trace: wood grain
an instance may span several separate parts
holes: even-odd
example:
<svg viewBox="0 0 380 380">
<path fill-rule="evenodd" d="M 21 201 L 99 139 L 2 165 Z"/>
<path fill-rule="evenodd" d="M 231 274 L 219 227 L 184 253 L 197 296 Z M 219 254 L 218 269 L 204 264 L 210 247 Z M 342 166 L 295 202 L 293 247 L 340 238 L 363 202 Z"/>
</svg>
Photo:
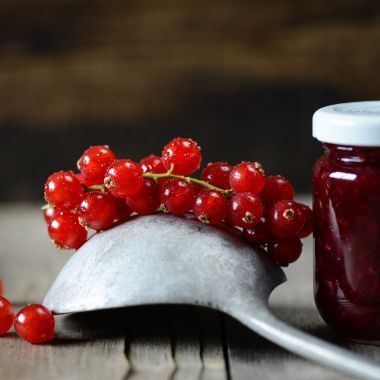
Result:
<svg viewBox="0 0 380 380">
<path fill-rule="evenodd" d="M 41 124 L 59 123 L 78 118 L 109 119 L 136 121 L 149 116 L 156 119 L 176 115 L 199 89 L 207 87 L 219 91 L 254 83 L 296 83 L 307 86 L 321 85 L 344 93 L 351 97 L 377 97 L 380 83 L 380 76 L 376 75 L 380 61 L 380 48 L 378 42 L 380 35 L 380 3 L 371 0 L 335 2 L 313 0 L 304 4 L 290 0 L 275 3 L 256 0 L 231 2 L 226 0 L 204 2 L 199 0 L 179 2 L 173 0 L 157 1 L 148 0 L 134 1 L 103 0 L 75 2 L 71 0 L 47 1 L 3 0 L 0 6 L 0 119 L 20 119 Z"/>
<path fill-rule="evenodd" d="M 89 379 L 100 380 L 107 377 L 114 379 L 122 379 L 130 368 L 124 353 L 124 336 L 109 337 L 106 330 L 100 334 L 98 330 L 91 330 L 88 325 L 84 328 L 65 317 L 57 317 L 56 338 L 53 343 L 44 345 L 32 345 L 23 341 L 13 332 L 0 339 L 0 379 L 59 379 L 70 380 Z"/>
</svg>

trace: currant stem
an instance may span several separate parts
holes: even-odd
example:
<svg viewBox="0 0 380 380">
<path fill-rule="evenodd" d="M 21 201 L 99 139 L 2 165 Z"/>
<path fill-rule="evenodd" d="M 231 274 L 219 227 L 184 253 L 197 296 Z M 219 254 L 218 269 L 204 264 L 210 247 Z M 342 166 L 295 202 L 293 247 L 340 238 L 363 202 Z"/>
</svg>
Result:
<svg viewBox="0 0 380 380">
<path fill-rule="evenodd" d="M 91 190 L 98 190 L 102 192 L 103 193 L 105 193 L 105 186 L 104 184 L 100 184 L 98 185 L 94 185 L 87 187 Z"/>
<path fill-rule="evenodd" d="M 148 172 L 143 174 L 143 177 L 152 179 L 156 181 L 162 178 L 177 178 L 182 179 L 189 183 L 195 183 L 199 185 L 208 189 L 220 192 L 225 196 L 229 198 L 233 197 L 234 193 L 232 189 L 225 190 L 221 188 L 215 186 L 205 181 L 200 180 L 196 178 L 174 174 L 172 173 L 174 166 L 172 165 L 170 169 L 165 173 L 156 173 Z M 93 185 L 87 188 L 91 190 L 98 190 L 105 193 L 105 184 L 100 184 L 98 185 Z"/>
<path fill-rule="evenodd" d="M 178 175 L 172 173 L 172 167 L 168 172 L 164 173 L 152 173 L 150 172 L 142 174 L 144 178 L 150 178 L 156 180 L 163 178 L 177 178 L 182 179 L 189 183 L 195 183 L 199 185 L 208 189 L 213 190 L 220 192 L 225 196 L 230 199 L 234 194 L 232 190 L 232 189 L 225 190 L 210 184 L 211 183 L 194 178 L 186 176 Z"/>
</svg>

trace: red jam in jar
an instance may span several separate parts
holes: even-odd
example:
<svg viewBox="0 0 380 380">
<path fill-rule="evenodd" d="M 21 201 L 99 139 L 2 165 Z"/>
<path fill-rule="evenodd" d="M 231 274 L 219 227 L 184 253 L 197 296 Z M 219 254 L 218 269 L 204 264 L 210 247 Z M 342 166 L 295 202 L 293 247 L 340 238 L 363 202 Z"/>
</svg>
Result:
<svg viewBox="0 0 380 380">
<path fill-rule="evenodd" d="M 325 152 L 315 165 L 313 175 L 314 231 L 315 251 L 315 299 L 319 312 L 329 326 L 348 339 L 370 342 L 380 342 L 380 101 L 341 104 L 322 108 L 315 113 L 313 119 L 313 136 L 322 142 Z"/>
</svg>

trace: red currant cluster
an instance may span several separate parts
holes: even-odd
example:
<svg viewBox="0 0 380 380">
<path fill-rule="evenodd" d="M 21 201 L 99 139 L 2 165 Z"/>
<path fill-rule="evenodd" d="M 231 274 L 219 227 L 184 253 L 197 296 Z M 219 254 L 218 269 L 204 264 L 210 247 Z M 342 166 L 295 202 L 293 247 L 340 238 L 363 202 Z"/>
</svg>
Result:
<svg viewBox="0 0 380 380">
<path fill-rule="evenodd" d="M 312 212 L 310 207 L 294 202 L 294 189 L 290 182 L 281 176 L 266 177 L 260 164 L 256 162 L 243 162 L 235 166 L 222 162 L 209 163 L 203 170 L 199 179 L 188 177 L 200 168 L 202 157 L 200 147 L 192 139 L 178 138 L 171 141 L 163 150 L 161 157 L 151 155 L 143 159 L 139 164 L 129 159 L 117 159 L 114 153 L 106 146 L 93 146 L 86 150 L 78 161 L 79 174 L 69 171 L 56 172 L 49 177 L 45 185 L 45 198 L 48 203 L 44 208 L 44 214 L 50 237 L 58 246 L 70 249 L 77 249 L 87 240 L 87 228 L 100 232 L 128 219 L 132 212 L 142 215 L 152 214 L 159 210 L 177 215 L 181 215 L 192 210 L 196 218 L 206 224 L 217 224 L 223 222 L 236 227 L 244 229 L 244 237 L 254 245 L 266 246 L 269 256 L 273 261 L 282 265 L 286 265 L 296 260 L 302 251 L 301 239 L 312 233 Z"/>
<path fill-rule="evenodd" d="M 0 336 L 2 336 L 8 332 L 13 324 L 17 334 L 23 339 L 33 344 L 38 344 L 46 342 L 54 338 L 55 321 L 53 314 L 46 308 L 42 305 L 34 304 L 29 305 L 22 309 L 16 314 L 12 305 L 6 298 L 2 296 L 2 292 L 0 292 Z"/>
</svg>

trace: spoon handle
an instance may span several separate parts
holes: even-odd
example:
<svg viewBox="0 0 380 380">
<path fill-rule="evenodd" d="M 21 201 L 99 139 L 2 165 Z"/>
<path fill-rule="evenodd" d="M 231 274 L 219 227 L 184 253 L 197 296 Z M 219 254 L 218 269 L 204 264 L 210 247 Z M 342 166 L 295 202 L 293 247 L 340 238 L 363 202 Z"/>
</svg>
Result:
<svg viewBox="0 0 380 380">
<path fill-rule="evenodd" d="M 344 373 L 364 379 L 380 379 L 380 366 L 369 360 L 340 347 L 301 331 L 285 323 L 278 319 L 272 314 L 267 305 L 262 305 L 259 311 L 256 304 L 255 309 L 247 312 L 239 312 L 235 309 L 234 316 L 242 323 L 252 330 L 276 344 L 300 356 L 323 365 L 328 366 Z"/>
</svg>

